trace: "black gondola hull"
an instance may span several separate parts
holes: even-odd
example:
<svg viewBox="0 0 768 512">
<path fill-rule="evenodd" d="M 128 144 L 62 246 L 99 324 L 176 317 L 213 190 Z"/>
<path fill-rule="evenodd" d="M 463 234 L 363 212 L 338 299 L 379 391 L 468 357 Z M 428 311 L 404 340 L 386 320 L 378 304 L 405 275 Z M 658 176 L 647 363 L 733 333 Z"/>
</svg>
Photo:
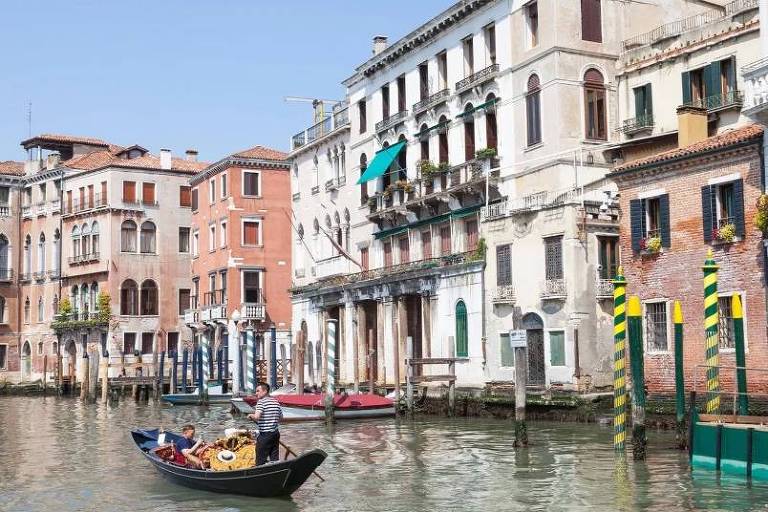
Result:
<svg viewBox="0 0 768 512">
<path fill-rule="evenodd" d="M 233 471 L 207 471 L 183 467 L 163 460 L 151 452 L 152 443 L 156 446 L 158 430 L 133 430 L 132 436 L 135 443 L 141 452 L 161 474 L 165 478 L 173 483 L 194 489 L 220 493 L 235 494 L 256 497 L 288 497 L 295 491 L 310 477 L 312 473 L 328 456 L 324 451 L 317 449 L 305 453 L 294 459 Z"/>
</svg>

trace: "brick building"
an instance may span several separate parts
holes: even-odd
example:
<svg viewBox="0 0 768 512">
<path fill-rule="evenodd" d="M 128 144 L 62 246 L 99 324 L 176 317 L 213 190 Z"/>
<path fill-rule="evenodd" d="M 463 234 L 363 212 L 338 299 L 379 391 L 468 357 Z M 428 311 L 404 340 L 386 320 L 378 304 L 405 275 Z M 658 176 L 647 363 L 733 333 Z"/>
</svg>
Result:
<svg viewBox="0 0 768 512">
<path fill-rule="evenodd" d="M 24 172 L 24 166 L 22 162 L 5 161 L 0 163 L 0 381 L 8 374 L 18 375 L 20 370 L 19 315 L 18 288 L 16 282 L 18 268 L 15 260 L 18 256 L 19 246 L 19 224 L 20 186 Z"/>
<path fill-rule="evenodd" d="M 684 319 L 684 351 L 686 388 L 693 389 L 695 379 L 701 391 L 705 370 L 696 366 L 705 363 L 703 267 L 708 249 L 712 249 L 719 267 L 720 365 L 735 366 L 733 327 L 730 303 L 732 294 L 739 294 L 744 306 L 747 367 L 768 368 L 768 345 L 766 341 L 766 272 L 763 234 L 755 228 L 756 203 L 765 186 L 761 154 L 763 127 L 758 125 L 745 125 L 706 139 L 707 114 L 703 109 L 680 109 L 680 147 L 618 166 L 612 174 L 620 190 L 623 215 L 621 248 L 628 294 L 638 295 L 643 305 L 646 383 L 651 392 L 670 392 L 674 390 L 674 357 L 672 307 L 675 299 L 681 302 Z M 750 389 L 766 389 L 768 375 L 755 373 L 749 375 Z M 734 371 L 720 370 L 723 390 L 733 389 Z"/>
</svg>

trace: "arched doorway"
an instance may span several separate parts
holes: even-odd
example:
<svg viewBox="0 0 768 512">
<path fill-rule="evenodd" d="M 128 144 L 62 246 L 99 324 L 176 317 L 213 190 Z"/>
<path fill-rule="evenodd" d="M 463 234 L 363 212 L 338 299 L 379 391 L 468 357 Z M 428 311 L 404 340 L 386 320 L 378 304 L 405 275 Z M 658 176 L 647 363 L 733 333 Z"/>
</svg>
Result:
<svg viewBox="0 0 768 512">
<path fill-rule="evenodd" d="M 308 375 L 309 383 L 315 385 L 314 364 L 314 356 L 313 345 L 311 341 L 307 343 L 306 355 L 306 359 L 308 370 Z"/>
<path fill-rule="evenodd" d="M 543 321 L 537 313 L 529 313 L 523 316 L 521 324 L 522 329 L 526 330 L 527 342 L 528 374 L 528 386 L 544 386 L 546 383 L 546 367 L 545 363 Z"/>
<path fill-rule="evenodd" d="M 22 350 L 21 363 L 22 381 L 27 381 L 31 379 L 32 369 L 32 365 L 31 346 L 29 341 L 25 341 Z"/>
<path fill-rule="evenodd" d="M 64 368 L 63 372 L 65 376 L 69 378 L 70 382 L 74 382 L 76 375 L 76 366 L 77 354 L 76 345 L 74 340 L 69 340 L 66 345 L 65 355 L 65 359 L 62 365 Z"/>
</svg>

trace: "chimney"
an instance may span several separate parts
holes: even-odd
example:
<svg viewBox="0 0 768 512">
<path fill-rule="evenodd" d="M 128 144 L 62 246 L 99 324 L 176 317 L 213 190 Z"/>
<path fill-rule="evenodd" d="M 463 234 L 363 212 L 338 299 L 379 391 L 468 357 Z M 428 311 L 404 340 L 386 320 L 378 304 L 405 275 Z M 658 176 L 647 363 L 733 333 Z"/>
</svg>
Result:
<svg viewBox="0 0 768 512">
<path fill-rule="evenodd" d="M 160 151 L 160 163 L 161 169 L 168 170 L 172 169 L 172 158 L 171 149 L 161 148 Z"/>
<path fill-rule="evenodd" d="M 61 155 L 57 152 L 53 152 L 47 155 L 46 165 L 46 169 L 49 170 L 55 169 L 59 164 L 61 160 Z"/>
<path fill-rule="evenodd" d="M 198 151 L 194 149 L 187 149 L 185 153 L 186 155 L 186 160 L 192 162 L 197 162 L 198 158 Z"/>
<path fill-rule="evenodd" d="M 701 141 L 708 138 L 708 117 L 706 109 L 696 106 L 683 105 L 677 108 L 678 124 L 678 147 L 682 148 Z"/>
<path fill-rule="evenodd" d="M 379 54 L 385 50 L 387 46 L 387 42 L 388 40 L 387 36 L 379 35 L 378 36 L 374 36 L 373 41 L 373 54 L 374 56 Z"/>
</svg>

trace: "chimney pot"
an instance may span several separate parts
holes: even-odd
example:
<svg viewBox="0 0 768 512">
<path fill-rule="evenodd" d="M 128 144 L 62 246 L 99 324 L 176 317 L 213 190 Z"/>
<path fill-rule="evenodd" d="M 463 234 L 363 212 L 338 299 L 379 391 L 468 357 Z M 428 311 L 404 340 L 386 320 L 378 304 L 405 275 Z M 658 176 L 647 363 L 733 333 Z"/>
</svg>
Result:
<svg viewBox="0 0 768 512">
<path fill-rule="evenodd" d="M 170 149 L 162 148 L 160 150 L 160 163 L 161 169 L 168 170 L 172 169 L 172 154 Z"/>
<path fill-rule="evenodd" d="M 380 35 L 374 36 L 373 41 L 373 55 L 378 55 L 386 49 L 388 40 L 387 36 Z"/>
<path fill-rule="evenodd" d="M 186 155 L 186 160 L 192 162 L 197 162 L 198 158 L 198 151 L 194 149 L 187 149 L 185 153 Z"/>
<path fill-rule="evenodd" d="M 59 164 L 61 160 L 61 155 L 57 152 L 52 152 L 47 156 L 46 165 L 46 169 L 49 170 L 55 169 Z"/>
</svg>

